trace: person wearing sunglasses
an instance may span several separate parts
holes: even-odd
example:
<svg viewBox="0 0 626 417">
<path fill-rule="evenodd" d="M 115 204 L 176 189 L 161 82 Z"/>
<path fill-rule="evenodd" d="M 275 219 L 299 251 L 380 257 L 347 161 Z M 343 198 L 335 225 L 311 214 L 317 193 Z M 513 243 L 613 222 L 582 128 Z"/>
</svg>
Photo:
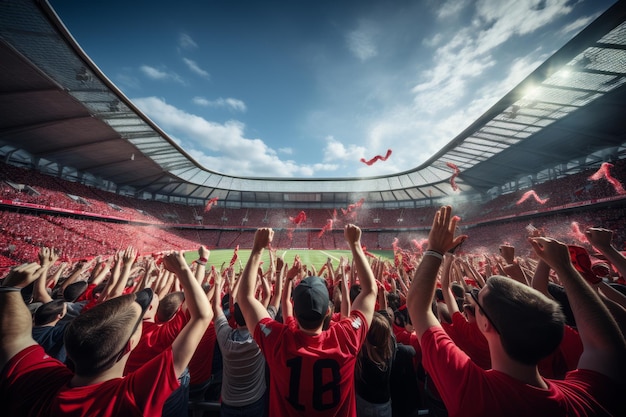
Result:
<svg viewBox="0 0 626 417">
<path fill-rule="evenodd" d="M 557 240 L 541 237 L 530 238 L 529 242 L 537 255 L 555 271 L 567 291 L 584 347 L 577 369 L 568 373 L 563 380 L 552 380 L 541 377 L 537 367 L 538 362 L 557 348 L 563 336 L 564 317 L 558 304 L 537 291 L 508 277 L 491 276 L 480 291 L 471 295 L 475 305 L 477 325 L 488 341 L 493 369 L 485 370 L 474 364 L 466 354 L 456 346 L 442 328 L 431 309 L 439 269 L 445 253 L 468 236 L 454 236 L 459 218 L 451 215 L 451 206 L 444 206 L 437 211 L 429 234 L 428 249 L 416 271 L 407 296 L 408 309 L 422 348 L 423 366 L 433 380 L 450 416 L 539 416 L 626 415 L 625 405 L 621 398 L 626 380 L 626 342 L 616 323 L 597 295 L 572 264 L 567 246 Z"/>
<path fill-rule="evenodd" d="M 165 268 L 176 274 L 185 293 L 190 318 L 169 348 L 135 371 L 123 377 L 123 371 L 129 356 L 140 340 L 143 318 L 153 299 L 153 292 L 149 288 L 130 294 L 112 298 L 99 304 L 75 318 L 67 328 L 64 339 L 70 367 L 48 356 L 31 337 L 31 316 L 19 292 L 41 276 L 42 268 L 36 263 L 26 264 L 13 268 L 0 287 L 0 395 L 3 416 L 59 416 L 63 415 L 82 416 L 160 416 L 166 399 L 180 385 L 178 379 L 185 370 L 201 338 L 212 319 L 212 311 L 205 293 L 187 265 L 181 252 L 172 252 L 163 258 Z"/>
</svg>

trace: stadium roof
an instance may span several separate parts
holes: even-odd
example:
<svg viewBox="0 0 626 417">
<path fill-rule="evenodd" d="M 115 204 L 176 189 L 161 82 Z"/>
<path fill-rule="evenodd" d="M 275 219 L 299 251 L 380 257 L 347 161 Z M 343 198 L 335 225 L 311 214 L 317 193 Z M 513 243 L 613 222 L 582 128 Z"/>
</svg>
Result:
<svg viewBox="0 0 626 417">
<path fill-rule="evenodd" d="M 345 204 L 363 197 L 368 202 L 389 206 L 399 202 L 409 202 L 457 195 L 449 182 L 454 170 L 447 163 L 455 164 L 461 171 L 455 181 L 464 193 L 481 193 L 506 186 L 532 176 L 537 182 L 547 178 L 548 173 L 604 160 L 622 153 L 626 137 L 626 0 L 619 1 L 551 57 L 482 116 L 422 165 L 395 175 L 361 178 L 293 179 L 235 177 L 211 171 L 196 162 L 128 99 L 81 49 L 47 2 L 42 0 L 0 1 L 0 153 L 6 160 L 19 161 L 66 176 L 71 170 L 77 178 L 85 174 L 101 184 L 115 184 L 118 190 L 127 189 L 138 195 L 159 195 L 199 202 L 215 197 L 227 204 L 254 205 L 296 203 Z"/>
</svg>

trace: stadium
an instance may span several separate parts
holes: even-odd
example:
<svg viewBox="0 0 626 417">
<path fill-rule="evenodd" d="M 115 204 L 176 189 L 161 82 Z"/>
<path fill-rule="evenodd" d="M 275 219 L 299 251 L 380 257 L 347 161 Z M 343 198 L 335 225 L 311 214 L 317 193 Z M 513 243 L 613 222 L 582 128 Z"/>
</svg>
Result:
<svg viewBox="0 0 626 417">
<path fill-rule="evenodd" d="M 163 130 L 136 107 L 81 48 L 47 1 L 0 1 L 0 132 L 1 218 L 0 265 L 3 275 L 13 266 L 34 261 L 43 246 L 57 249 L 65 263 L 111 255 L 132 245 L 144 256 L 171 250 L 196 251 L 201 244 L 214 251 L 224 249 L 228 255 L 211 264 L 218 266 L 231 257 L 234 248 L 251 249 L 257 228 L 271 227 L 275 232 L 272 247 L 285 251 L 319 250 L 327 254 L 337 250 L 348 251 L 342 228 L 351 222 L 362 228 L 362 244 L 371 255 L 391 258 L 398 252 L 422 254 L 435 211 L 448 204 L 461 219 L 460 231 L 469 236 L 459 253 L 494 254 L 502 244 L 514 246 L 520 255 L 531 253 L 526 240 L 530 230 L 538 229 L 566 243 L 583 246 L 594 252 L 582 233 L 589 226 L 614 230 L 613 246 L 626 251 L 626 106 L 626 1 L 618 1 L 425 162 L 398 174 L 371 177 L 313 179 L 233 176 L 215 172 L 199 164 Z"/>
</svg>

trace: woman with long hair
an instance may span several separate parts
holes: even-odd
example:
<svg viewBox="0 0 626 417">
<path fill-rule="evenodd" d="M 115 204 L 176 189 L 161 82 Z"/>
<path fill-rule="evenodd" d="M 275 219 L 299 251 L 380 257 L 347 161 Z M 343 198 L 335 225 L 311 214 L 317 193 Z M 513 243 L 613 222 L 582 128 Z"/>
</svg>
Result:
<svg viewBox="0 0 626 417">
<path fill-rule="evenodd" d="M 358 355 L 355 370 L 355 383 L 357 398 L 357 416 L 362 417 L 392 417 L 390 382 L 392 365 L 395 353 L 395 341 L 393 337 L 390 321 L 385 315 L 375 312 L 365 341 Z"/>
</svg>

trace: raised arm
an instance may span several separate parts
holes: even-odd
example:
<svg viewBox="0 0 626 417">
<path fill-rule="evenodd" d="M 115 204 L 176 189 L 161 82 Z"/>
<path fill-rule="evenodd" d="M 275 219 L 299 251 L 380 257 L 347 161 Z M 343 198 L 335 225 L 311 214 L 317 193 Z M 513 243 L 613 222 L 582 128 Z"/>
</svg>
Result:
<svg viewBox="0 0 626 417">
<path fill-rule="evenodd" d="M 208 261 L 210 255 L 210 251 L 204 246 L 199 246 L 198 253 L 199 257 L 196 261 L 196 269 L 195 274 L 196 280 L 202 285 L 203 281 L 204 282 L 206 270 L 206 265 Z"/>
<path fill-rule="evenodd" d="M 42 247 L 38 255 L 41 267 L 39 271 L 38 270 L 39 277 L 35 282 L 33 294 L 33 301 L 38 301 L 45 304 L 53 300 L 46 289 L 47 274 L 50 268 L 56 261 L 58 257 L 55 253 L 53 249 L 46 247 Z"/>
<path fill-rule="evenodd" d="M 165 268 L 173 273 L 178 277 L 185 295 L 185 301 L 190 318 L 172 344 L 173 359 L 174 367 L 177 377 L 181 376 L 192 357 L 200 341 L 213 317 L 213 312 L 207 297 L 200 284 L 198 283 L 186 262 L 182 252 L 173 252 L 163 257 L 163 263 Z"/>
<path fill-rule="evenodd" d="M 302 265 L 300 259 L 298 255 L 296 255 L 292 267 L 287 269 L 285 276 L 285 282 L 283 292 L 281 299 L 281 306 L 283 321 L 284 322 L 287 317 L 293 317 L 293 306 L 291 302 L 291 295 L 293 288 L 293 282 L 296 277 L 301 274 L 302 269 Z"/>
<path fill-rule="evenodd" d="M 443 263 L 443 268 L 441 278 L 441 287 L 444 300 L 445 303 L 450 316 L 459 311 L 458 305 L 454 296 L 451 289 L 451 275 L 452 265 L 455 260 L 454 255 L 450 253 L 445 253 Z"/>
<path fill-rule="evenodd" d="M 361 229 L 352 224 L 347 224 L 344 230 L 344 237 L 350 248 L 352 253 L 354 265 L 360 281 L 361 291 L 352 304 L 352 310 L 358 310 L 364 315 L 367 322 L 368 328 L 371 323 L 373 316 L 377 294 L 378 290 L 374 275 L 368 262 L 361 245 Z"/>
<path fill-rule="evenodd" d="M 349 286 L 347 272 L 346 273 L 347 260 L 342 256 L 340 259 L 339 267 L 340 269 L 340 284 L 342 298 L 341 303 L 341 318 L 345 318 L 349 316 L 350 311 L 351 307 L 351 302 L 349 292 Z"/>
<path fill-rule="evenodd" d="M 32 339 L 32 316 L 25 304 L 20 292 L 22 288 L 27 286 L 36 280 L 42 275 L 38 273 L 42 266 L 36 263 L 31 263 L 18 266 L 12 269 L 0 287 L 0 370 L 15 355 L 24 349 L 37 343 Z"/>
<path fill-rule="evenodd" d="M 283 291 L 284 279 L 286 272 L 284 260 L 281 258 L 277 258 L 276 263 L 276 274 L 273 293 L 270 300 L 269 307 L 273 307 L 277 312 L 280 307 Z"/>
<path fill-rule="evenodd" d="M 593 246 L 604 255 L 611 264 L 615 267 L 622 277 L 626 277 L 626 257 L 612 245 L 613 232 L 611 230 L 600 228 L 590 228 L 585 231 L 586 238 L 591 244 Z"/>
<path fill-rule="evenodd" d="M 443 254 L 463 241 L 468 236 L 462 235 L 455 237 L 454 233 L 459 218 L 451 215 L 451 206 L 443 206 L 435 214 L 428 239 L 428 247 L 414 275 L 407 297 L 407 306 L 412 323 L 420 340 L 423 334 L 431 327 L 440 326 L 439 322 L 433 312 L 431 306 L 434 295 L 438 271 L 443 260 Z"/>
<path fill-rule="evenodd" d="M 624 382 L 626 373 L 626 342 L 615 321 L 597 294 L 578 272 L 572 264 L 567 246 L 559 241 L 548 238 L 539 237 L 528 239 L 538 256 L 542 259 L 556 272 L 564 286 L 575 318 L 584 349 L 578 364 L 578 369 L 587 369 L 596 371 L 611 377 L 617 381 Z"/>
<path fill-rule="evenodd" d="M 261 259 L 264 249 L 271 243 L 274 231 L 270 228 L 261 228 L 256 231 L 253 246 L 248 260 L 242 274 L 237 299 L 248 328 L 252 333 L 260 320 L 270 316 L 263 304 L 256 299 L 255 294 L 257 276 L 257 272 L 261 263 Z"/>
<path fill-rule="evenodd" d="M 545 261 L 541 260 L 538 263 L 532 278 L 531 283 L 532 288 L 536 289 L 549 298 L 554 299 L 550 293 L 548 288 L 550 269 L 549 265 Z"/>
</svg>

